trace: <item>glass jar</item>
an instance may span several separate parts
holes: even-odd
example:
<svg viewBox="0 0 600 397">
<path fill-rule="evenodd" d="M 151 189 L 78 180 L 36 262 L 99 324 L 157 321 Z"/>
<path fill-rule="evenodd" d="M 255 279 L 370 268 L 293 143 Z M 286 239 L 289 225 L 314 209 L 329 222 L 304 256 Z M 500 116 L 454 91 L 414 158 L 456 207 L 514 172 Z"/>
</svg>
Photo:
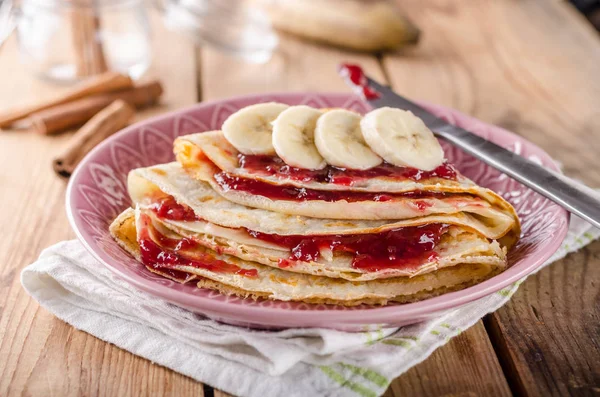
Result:
<svg viewBox="0 0 600 397">
<path fill-rule="evenodd" d="M 21 0 L 18 7 L 7 6 L 8 0 L 0 0 L 0 46 L 10 23 L 15 26 L 22 61 L 37 74 L 57 81 L 72 81 L 109 70 L 119 71 L 136 78 L 143 74 L 151 62 L 151 35 L 147 12 L 147 3 L 143 0 Z M 244 0 L 152 0 L 155 7 L 162 13 L 163 21 L 168 28 L 181 33 L 200 45 L 208 45 L 251 62 L 267 62 L 279 42 L 267 16 L 257 9 L 248 6 Z"/>
<path fill-rule="evenodd" d="M 150 28 L 143 0 L 23 0 L 15 13 L 15 23 L 21 58 L 25 65 L 38 74 L 54 80 L 65 81 L 72 81 L 109 70 L 113 70 L 128 74 L 135 78 L 140 76 L 149 66 L 151 59 Z"/>
<path fill-rule="evenodd" d="M 271 25 L 269 18 L 263 11 L 244 0 L 155 0 L 158 7 L 162 12 L 165 25 L 170 29 L 181 33 L 190 38 L 199 45 L 207 45 L 226 53 L 253 63 L 263 63 L 268 61 L 271 57 L 278 44 L 278 38 Z"/>
</svg>

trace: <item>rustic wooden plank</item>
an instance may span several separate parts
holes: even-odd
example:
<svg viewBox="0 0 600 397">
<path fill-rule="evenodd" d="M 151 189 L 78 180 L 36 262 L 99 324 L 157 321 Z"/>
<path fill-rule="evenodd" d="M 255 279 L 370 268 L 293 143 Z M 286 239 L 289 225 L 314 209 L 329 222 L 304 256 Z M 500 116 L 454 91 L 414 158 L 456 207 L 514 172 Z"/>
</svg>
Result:
<svg viewBox="0 0 600 397">
<path fill-rule="evenodd" d="M 600 308 L 598 304 L 598 286 L 600 282 L 600 241 L 591 245 L 542 271 L 526 281 L 508 304 L 489 318 L 488 327 L 502 361 L 507 363 L 509 378 L 516 392 L 522 395 L 594 395 L 600 392 L 600 370 L 598 363 L 600 348 L 598 341 L 598 324 L 600 317 Z"/>
<path fill-rule="evenodd" d="M 0 224 L 11 231 L 0 238 L 0 358 L 0 395 L 184 395 L 203 396 L 203 385 L 181 375 L 101 341 L 62 322 L 38 306 L 22 289 L 19 282 L 19 271 L 35 259 L 42 248 L 61 240 L 74 238 L 64 212 L 64 198 L 66 183 L 53 174 L 51 160 L 66 142 L 68 134 L 56 137 L 47 137 L 21 132 L 1 132 L 0 137 L 0 182 L 3 186 L 0 210 Z M 138 119 L 196 102 L 194 47 L 174 34 L 163 30 L 158 18 L 153 19 L 155 61 L 150 76 L 160 76 L 165 86 L 164 106 L 139 114 Z M 15 40 L 10 40 L 0 52 L 0 69 L 4 74 L 2 91 L 0 95 L 0 107 L 5 107 L 55 93 L 62 88 L 36 79 L 19 64 Z M 168 57 L 159 54 L 168 53 Z"/>
<path fill-rule="evenodd" d="M 600 187 L 600 173 L 591 171 L 600 168 L 599 145 L 600 122 L 597 105 L 600 99 L 600 81 L 597 77 L 600 63 L 600 41 L 594 29 L 567 3 L 540 0 L 522 1 L 463 1 L 435 0 L 425 3 L 408 0 L 400 2 L 425 32 L 420 48 L 407 54 L 385 57 L 384 65 L 396 89 L 410 97 L 448 105 L 521 134 L 542 147 L 563 164 L 566 174 L 583 180 L 592 186 Z M 523 284 L 511 302 L 499 310 L 486 321 L 490 335 L 512 389 L 522 395 L 542 395 L 591 394 L 599 392 L 600 378 L 597 361 L 599 355 L 597 322 L 600 315 L 597 300 L 600 265 L 600 244 L 596 244 L 547 268 Z"/>
<path fill-rule="evenodd" d="M 201 57 L 201 83 L 204 100 L 260 92 L 315 90 L 323 92 L 334 91 L 348 91 L 344 82 L 336 75 L 336 67 L 341 61 L 359 62 L 368 73 L 381 81 L 385 79 L 378 62 L 375 57 L 349 53 L 315 44 L 301 41 L 287 35 L 282 37 L 281 49 L 267 65 L 250 65 L 210 50 L 203 50 Z M 480 322 L 474 329 L 468 331 L 457 341 L 452 341 L 434 356 L 440 359 L 433 358 L 420 365 L 417 373 L 420 378 L 429 380 L 418 384 L 412 384 L 413 370 L 393 382 L 391 390 L 402 391 L 407 390 L 412 391 L 406 395 L 422 394 L 427 395 L 435 395 L 440 390 L 452 390 L 457 393 L 467 393 L 474 390 L 483 391 L 493 391 L 499 395 L 507 395 L 509 391 L 500 367 Z M 463 359 L 458 366 L 454 357 L 455 352 L 461 352 Z M 476 386 L 483 378 L 482 368 L 486 371 L 485 382 Z M 451 362 L 452 371 L 444 369 Z M 222 76 L 227 76 L 224 83 Z M 471 351 L 466 356 L 464 351 Z"/>
<path fill-rule="evenodd" d="M 502 362 L 506 363 L 508 377 L 516 392 L 522 395 L 540 396 L 555 395 L 597 395 L 600 391 L 600 368 L 597 361 L 600 356 L 600 346 L 598 339 L 600 312 L 598 297 L 600 281 L 600 242 L 598 241 L 541 271 L 524 282 L 510 302 L 488 319 L 487 325 Z"/>
<path fill-rule="evenodd" d="M 502 396 L 510 396 L 511 393 L 495 355 L 482 322 L 478 322 L 477 324 L 453 339 L 445 346 L 437 350 L 424 362 L 412 368 L 404 374 L 393 381 L 384 396 L 388 397 L 397 396 L 435 396 L 450 395 L 454 396 L 467 395 L 477 396 L 481 395 Z"/>
</svg>

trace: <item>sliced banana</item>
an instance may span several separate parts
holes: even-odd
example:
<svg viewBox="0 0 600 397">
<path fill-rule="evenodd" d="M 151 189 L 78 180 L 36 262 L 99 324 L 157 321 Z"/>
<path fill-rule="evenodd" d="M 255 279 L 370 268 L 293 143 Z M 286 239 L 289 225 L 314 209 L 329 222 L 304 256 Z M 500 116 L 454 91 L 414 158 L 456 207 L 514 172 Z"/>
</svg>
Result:
<svg viewBox="0 0 600 397">
<path fill-rule="evenodd" d="M 299 106 L 292 106 L 280 113 L 273 123 L 272 144 L 278 156 L 287 164 L 294 167 L 314 170 L 324 168 L 327 164 L 321 155 L 320 155 L 314 142 L 314 135 L 317 119 L 322 115 L 321 111 L 308 106 L 301 105 Z"/>
<path fill-rule="evenodd" d="M 360 127 L 361 115 L 344 109 L 335 109 L 325 113 L 318 119 L 315 131 L 315 143 L 319 152 L 328 164 L 343 168 L 365 170 L 379 165 L 383 160 L 368 147 L 361 133 Z"/>
<path fill-rule="evenodd" d="M 225 137 L 239 152 L 249 155 L 274 155 L 275 151 L 272 144 L 272 123 L 278 116 L 283 111 L 289 107 L 288 105 L 273 102 L 251 105 L 239 110 L 228 117 L 223 124 L 222 129 Z"/>
<path fill-rule="evenodd" d="M 427 171 L 433 170 L 444 162 L 444 152 L 431 130 L 426 126 L 422 120 L 409 111 L 393 108 L 385 107 L 369 112 L 360 123 L 363 137 L 372 150 L 388 162 L 395 165 L 411 167 Z"/>
</svg>

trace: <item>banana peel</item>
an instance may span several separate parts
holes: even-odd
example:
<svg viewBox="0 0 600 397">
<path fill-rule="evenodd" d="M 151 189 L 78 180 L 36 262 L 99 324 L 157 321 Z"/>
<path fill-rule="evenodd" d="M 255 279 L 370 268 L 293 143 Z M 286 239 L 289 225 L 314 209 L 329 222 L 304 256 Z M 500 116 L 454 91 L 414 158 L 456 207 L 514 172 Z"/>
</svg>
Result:
<svg viewBox="0 0 600 397">
<path fill-rule="evenodd" d="M 263 9 L 269 16 L 274 27 L 279 30 L 311 40 L 357 51 L 370 52 L 378 52 L 395 50 L 404 46 L 417 44 L 421 31 L 407 18 L 401 12 L 393 1 L 383 0 L 372 0 L 368 1 L 356 0 L 254 0 L 253 4 Z"/>
</svg>

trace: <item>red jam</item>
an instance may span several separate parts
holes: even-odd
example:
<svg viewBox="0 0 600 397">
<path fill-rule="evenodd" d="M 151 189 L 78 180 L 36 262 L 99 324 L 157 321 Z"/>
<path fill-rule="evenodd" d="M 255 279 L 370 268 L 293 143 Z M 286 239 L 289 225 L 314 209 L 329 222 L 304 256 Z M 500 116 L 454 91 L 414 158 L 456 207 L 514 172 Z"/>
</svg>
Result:
<svg viewBox="0 0 600 397">
<path fill-rule="evenodd" d="M 316 261 L 321 257 L 320 250 L 328 248 L 334 252 L 346 252 L 354 255 L 352 266 L 367 271 L 375 271 L 392 268 L 412 268 L 435 259 L 437 254 L 433 250 L 449 226 L 444 224 L 431 224 L 423 226 L 400 228 L 376 234 L 338 235 L 320 236 L 302 236 L 298 235 L 284 236 L 267 234 L 249 230 L 245 230 L 250 236 L 291 249 L 291 257 L 279 261 L 280 268 L 292 266 L 297 261 Z M 194 259 L 190 259 L 181 254 L 198 246 L 196 242 L 189 238 L 173 239 L 164 236 L 151 226 L 149 220 L 142 218 L 147 230 L 140 240 L 143 263 L 163 271 L 169 270 L 179 272 L 171 267 L 177 265 L 192 266 L 213 271 L 240 274 L 250 277 L 257 277 L 256 269 L 247 270 L 220 260 L 201 252 L 194 252 Z M 193 221 L 200 218 L 188 216 L 192 210 L 188 207 L 178 203 L 171 197 L 166 197 L 159 200 L 153 208 L 160 218 L 165 213 L 169 219 Z M 424 209 L 430 205 L 426 202 L 416 201 L 418 209 Z M 151 240 L 148 233 L 152 233 L 153 239 L 157 241 L 158 245 Z M 178 218 L 175 214 L 182 215 Z"/>
<path fill-rule="evenodd" d="M 303 182 L 313 181 L 323 183 L 330 183 L 347 186 L 351 186 L 362 180 L 379 177 L 384 177 L 397 180 L 410 180 L 417 181 L 435 178 L 457 180 L 457 173 L 453 166 L 447 163 L 441 165 L 432 171 L 427 171 L 406 167 L 400 167 L 385 163 L 367 170 L 356 170 L 339 168 L 332 166 L 328 166 L 320 170 L 310 170 L 291 167 L 284 162 L 280 157 L 273 156 L 245 155 L 239 154 L 240 167 L 253 174 L 268 176 L 275 176 L 281 179 L 290 179 Z"/>
<path fill-rule="evenodd" d="M 195 213 L 190 207 L 179 204 L 172 196 L 166 196 L 157 200 L 152 204 L 151 209 L 161 218 L 176 221 L 194 221 L 197 219 Z"/>
<path fill-rule="evenodd" d="M 371 87 L 369 85 L 365 74 L 360 66 L 348 63 L 339 65 L 338 72 L 344 79 L 351 84 L 355 92 L 367 100 L 372 100 L 380 98 L 381 94 Z"/>
<path fill-rule="evenodd" d="M 213 176 L 218 185 L 226 192 L 230 190 L 241 191 L 256 195 L 260 195 L 275 200 L 307 201 L 312 200 L 319 200 L 332 202 L 344 200 L 348 202 L 366 201 L 385 202 L 399 197 L 412 198 L 441 198 L 447 195 L 441 192 L 415 191 L 411 191 L 403 193 L 387 193 L 365 192 L 343 191 L 324 191 L 288 186 L 273 185 L 268 183 L 252 179 L 238 177 L 221 171 Z M 423 202 L 423 205 L 430 206 L 429 203 Z"/>
<path fill-rule="evenodd" d="M 161 274 L 161 275 L 165 274 L 169 276 L 170 278 L 175 280 L 181 283 L 186 283 L 195 279 L 196 279 L 196 276 L 192 274 L 177 270 L 157 267 L 150 265 L 146 265 L 151 267 Z"/>
<path fill-rule="evenodd" d="M 142 222 L 147 229 L 141 234 L 138 242 L 140 246 L 142 261 L 145 265 L 158 269 L 165 269 L 178 270 L 172 268 L 175 266 L 189 266 L 204 269 L 218 273 L 225 273 L 238 274 L 248 277 L 257 277 L 258 273 L 256 269 L 243 269 L 236 265 L 217 259 L 210 254 L 199 251 L 193 252 L 194 260 L 185 256 L 181 252 L 198 246 L 192 240 L 185 238 L 178 240 L 168 238 L 151 227 L 148 217 L 143 217 Z M 149 236 L 150 231 L 158 241 L 161 246 L 155 243 Z"/>
<path fill-rule="evenodd" d="M 334 252 L 346 252 L 354 255 L 352 267 L 369 271 L 375 271 L 385 269 L 415 267 L 436 258 L 437 254 L 433 250 L 449 227 L 445 224 L 429 224 L 424 226 L 400 228 L 375 234 L 341 235 L 319 236 L 285 236 L 266 234 L 254 231 L 247 231 L 250 235 L 256 238 L 283 246 L 291 250 L 291 255 L 289 259 L 280 261 L 280 267 L 287 267 L 292 265 L 293 261 L 317 261 L 320 256 L 320 250 L 328 248 Z"/>
<path fill-rule="evenodd" d="M 203 221 L 203 219 L 199 217 L 194 213 L 193 209 L 186 205 L 178 203 L 172 196 L 166 196 L 159 199 L 152 203 L 149 208 L 160 218 L 176 221 L 187 221 L 191 222 L 198 221 Z"/>
</svg>

